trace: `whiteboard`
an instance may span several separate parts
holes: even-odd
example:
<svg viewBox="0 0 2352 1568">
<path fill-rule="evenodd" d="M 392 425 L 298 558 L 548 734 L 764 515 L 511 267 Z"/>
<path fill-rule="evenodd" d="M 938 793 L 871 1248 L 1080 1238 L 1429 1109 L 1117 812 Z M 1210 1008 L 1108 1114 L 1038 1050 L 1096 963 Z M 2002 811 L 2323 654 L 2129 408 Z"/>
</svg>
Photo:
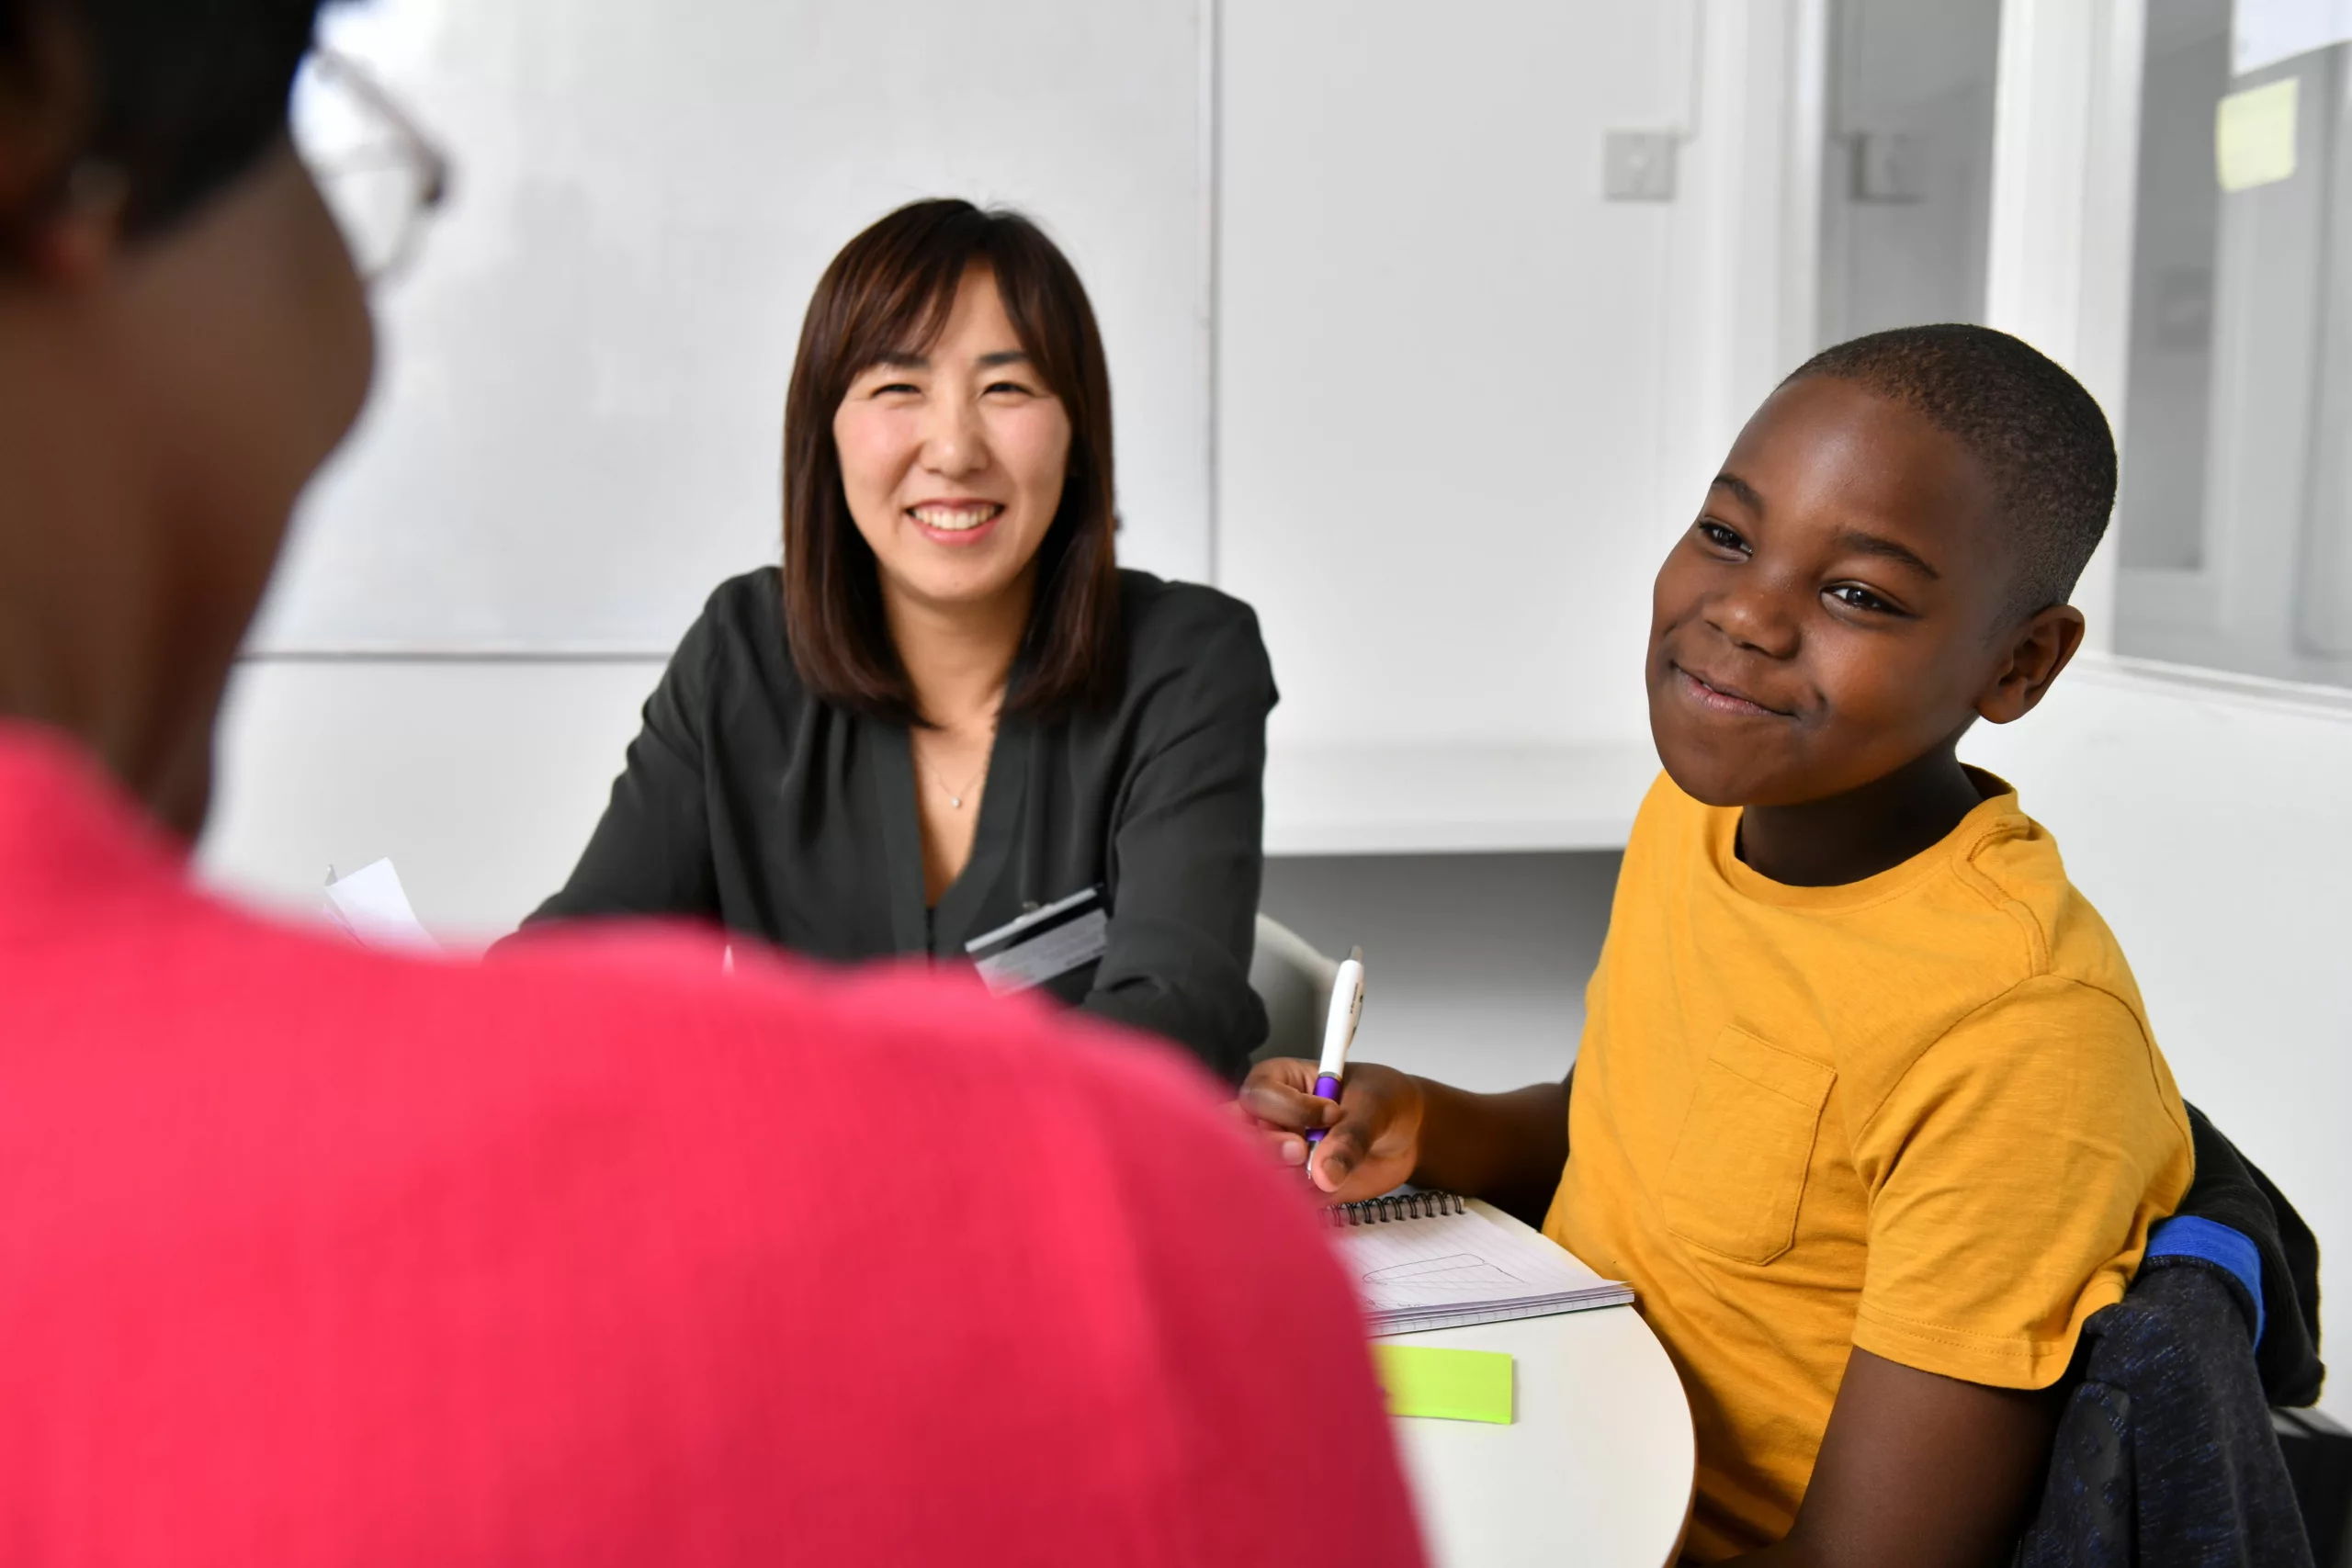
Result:
<svg viewBox="0 0 2352 1568">
<path fill-rule="evenodd" d="M 666 653 L 719 581 L 780 556 L 780 410 L 803 310 L 823 265 L 856 231 L 903 201 L 942 194 L 1020 206 L 1066 248 L 1102 321 L 1113 378 L 1125 563 L 1198 580 L 1209 571 L 1209 171 L 1204 154 L 1204 0 L 381 0 L 327 11 L 325 38 L 366 63 L 454 158 L 454 188 L 413 270 L 378 292 L 378 379 L 368 413 L 300 507 L 288 557 L 249 645 L 249 653 Z"/>
</svg>

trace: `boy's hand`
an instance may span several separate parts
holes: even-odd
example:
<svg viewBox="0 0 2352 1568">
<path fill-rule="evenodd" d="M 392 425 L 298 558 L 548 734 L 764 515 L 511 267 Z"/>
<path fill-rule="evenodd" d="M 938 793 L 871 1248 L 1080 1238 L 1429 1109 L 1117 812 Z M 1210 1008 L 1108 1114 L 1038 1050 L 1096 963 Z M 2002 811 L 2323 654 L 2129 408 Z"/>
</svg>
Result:
<svg viewBox="0 0 2352 1568">
<path fill-rule="evenodd" d="M 1237 1103 L 1241 1113 L 1262 1133 L 1277 1157 L 1289 1165 L 1301 1165 L 1308 1156 L 1305 1131 L 1318 1127 L 1329 1129 L 1314 1156 L 1310 1179 L 1337 1203 L 1382 1195 L 1409 1179 L 1419 1162 L 1425 1099 L 1421 1080 L 1374 1063 L 1349 1066 L 1337 1104 L 1313 1095 L 1318 1064 L 1306 1059 L 1273 1059 L 1257 1064 L 1242 1087 Z"/>
</svg>

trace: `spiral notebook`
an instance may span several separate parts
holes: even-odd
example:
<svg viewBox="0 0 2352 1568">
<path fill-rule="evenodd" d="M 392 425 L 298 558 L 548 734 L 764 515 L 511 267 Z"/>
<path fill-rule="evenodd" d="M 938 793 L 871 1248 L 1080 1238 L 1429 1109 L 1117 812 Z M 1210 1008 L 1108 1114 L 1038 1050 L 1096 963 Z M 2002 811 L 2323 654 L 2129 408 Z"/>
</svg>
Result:
<svg viewBox="0 0 2352 1568">
<path fill-rule="evenodd" d="M 1626 1284 L 1604 1280 L 1551 1241 L 1527 1230 L 1495 1223 L 1451 1193 L 1408 1192 L 1331 1208 L 1340 1256 L 1363 1303 L 1372 1335 L 1384 1336 L 1544 1315 L 1633 1303 L 1634 1293 Z"/>
</svg>

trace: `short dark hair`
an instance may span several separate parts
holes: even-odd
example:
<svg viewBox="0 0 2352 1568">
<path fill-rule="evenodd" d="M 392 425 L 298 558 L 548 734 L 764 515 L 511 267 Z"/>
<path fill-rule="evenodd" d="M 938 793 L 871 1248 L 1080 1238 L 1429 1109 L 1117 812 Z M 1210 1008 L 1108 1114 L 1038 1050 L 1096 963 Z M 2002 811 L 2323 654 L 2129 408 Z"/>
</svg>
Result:
<svg viewBox="0 0 2352 1568">
<path fill-rule="evenodd" d="M 61 97 L 86 119 L 87 130 L 35 191 L 0 217 L 0 235 L 19 236 L 63 196 L 77 170 L 96 163 L 123 180 L 125 232 L 135 238 L 169 227 L 249 169 L 285 130 L 292 83 L 311 43 L 321 0 L 0 0 L 0 90 L 40 99 Z"/>
<path fill-rule="evenodd" d="M 1914 410 L 1964 446 L 1987 472 L 2011 536 L 2013 581 L 2004 609 L 2005 626 L 2066 600 L 2108 526 L 2117 491 L 2117 454 L 2107 418 L 2088 391 L 2065 368 L 2017 337 L 1976 324 L 1945 323 L 1905 327 L 1871 333 L 1824 350 L 1793 372 L 1782 385 L 1821 376 L 1845 380 Z"/>
<path fill-rule="evenodd" d="M 1022 347 L 1067 412 L 1071 432 L 1061 502 L 1036 555 L 1036 587 L 1029 624 L 1003 705 L 1005 713 L 1047 716 L 1106 700 L 1121 681 L 1111 404 L 1107 366 L 1097 324 L 1080 278 L 1062 254 L 1028 218 L 956 199 L 929 199 L 898 209 L 853 239 L 826 268 L 808 309 L 786 396 L 784 427 L 784 593 L 788 651 L 811 694 L 844 707 L 903 722 L 921 723 L 912 690 L 885 623 L 876 560 L 850 516 L 832 429 L 835 413 L 855 377 L 891 354 L 923 351 L 945 327 L 961 281 L 972 266 L 988 267 Z"/>
</svg>

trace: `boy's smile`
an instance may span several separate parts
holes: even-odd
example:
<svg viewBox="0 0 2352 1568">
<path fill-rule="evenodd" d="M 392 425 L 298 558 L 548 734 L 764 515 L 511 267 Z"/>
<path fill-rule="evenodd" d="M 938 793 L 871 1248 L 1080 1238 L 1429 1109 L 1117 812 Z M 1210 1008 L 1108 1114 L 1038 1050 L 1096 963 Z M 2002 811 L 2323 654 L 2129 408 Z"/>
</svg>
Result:
<svg viewBox="0 0 2352 1568">
<path fill-rule="evenodd" d="M 1767 400 L 1738 437 L 1695 523 L 1669 554 L 1656 581 L 1647 677 L 1652 731 L 1665 768 L 1685 792 L 1713 806 L 1785 807 L 1841 797 L 1949 750 L 1979 715 L 2005 722 L 2032 705 L 2053 667 L 2019 695 L 2018 656 L 2049 615 L 2077 617 L 2069 610 L 2044 611 L 2014 630 L 2001 624 L 2014 556 L 1992 480 L 1966 446 L 1907 406 L 1848 381 L 1821 375 L 1789 383 Z"/>
<path fill-rule="evenodd" d="M 1747 694 L 1733 683 L 1719 677 L 1713 680 L 1676 663 L 1672 668 L 1687 697 L 1712 711 L 1730 716 L 1787 718 L 1794 716 L 1790 712 L 1770 706 Z"/>
</svg>

